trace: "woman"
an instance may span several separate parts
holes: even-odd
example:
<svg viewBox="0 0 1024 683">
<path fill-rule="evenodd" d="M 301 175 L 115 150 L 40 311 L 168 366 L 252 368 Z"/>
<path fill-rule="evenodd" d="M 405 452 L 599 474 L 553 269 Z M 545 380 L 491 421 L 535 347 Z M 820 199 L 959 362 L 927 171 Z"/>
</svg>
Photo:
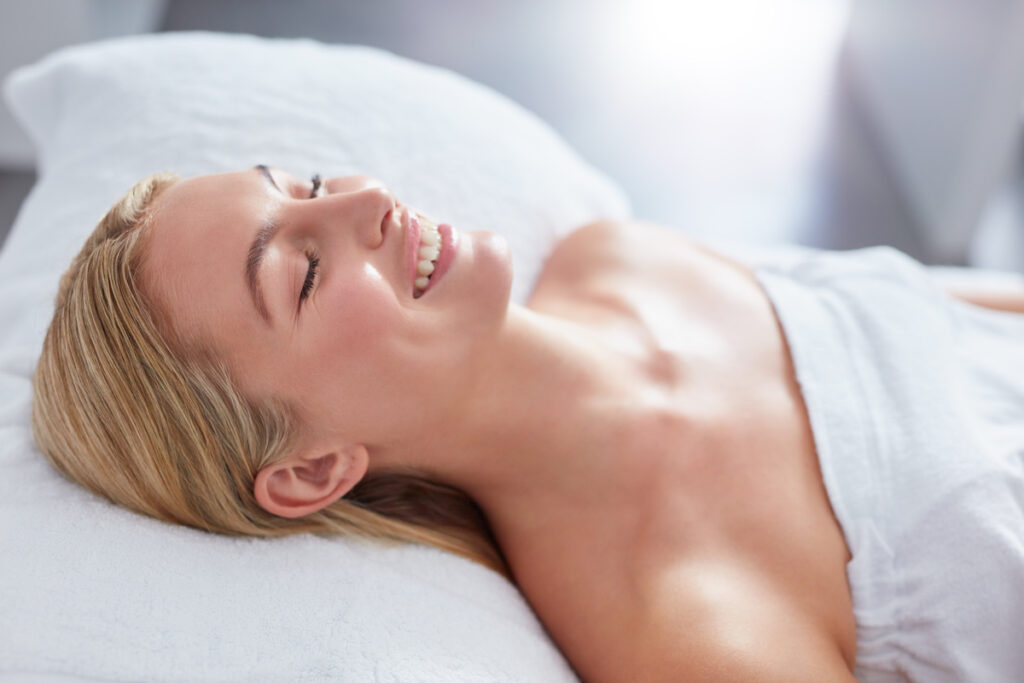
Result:
<svg viewBox="0 0 1024 683">
<path fill-rule="evenodd" d="M 158 175 L 140 183 L 106 216 L 65 275 L 37 374 L 33 422 L 39 446 L 63 473 L 119 503 L 155 517 L 228 534 L 351 533 L 435 544 L 510 573 L 583 680 L 853 680 L 853 673 L 920 676 L 957 667 L 900 636 L 905 614 L 876 624 L 878 587 L 848 579 L 861 528 L 841 528 L 826 486 L 815 443 L 832 456 L 827 407 L 809 412 L 801 389 L 818 397 L 814 376 L 798 376 L 773 304 L 812 296 L 812 285 L 753 271 L 677 237 L 640 224 L 594 224 L 578 230 L 555 248 L 525 308 L 510 303 L 511 261 L 501 238 L 435 225 L 402 204 L 380 183 L 363 177 L 302 180 L 263 166 L 241 172 L 182 180 Z M 853 270 L 845 280 L 895 300 L 923 296 L 909 261 L 885 252 L 866 266 L 852 256 L 808 265 L 803 270 Z M 986 643 L 1003 640 L 998 604 L 1010 610 L 1019 596 L 998 595 Z M 991 314 L 1003 333 L 1024 330 L 1016 316 Z M 867 272 L 893 273 L 894 284 L 856 279 Z M 1021 660 L 1011 651 L 984 666 L 1016 666 Z M 787 334 L 803 313 L 788 307 Z M 839 346 L 857 341 L 823 328 Z M 1012 294 L 995 305 L 1024 307 Z"/>
</svg>

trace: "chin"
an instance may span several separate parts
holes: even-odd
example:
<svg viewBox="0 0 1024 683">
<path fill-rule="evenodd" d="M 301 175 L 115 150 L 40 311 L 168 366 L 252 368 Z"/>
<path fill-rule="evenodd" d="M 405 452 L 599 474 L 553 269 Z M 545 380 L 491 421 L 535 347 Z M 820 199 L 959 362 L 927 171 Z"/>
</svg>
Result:
<svg viewBox="0 0 1024 683">
<path fill-rule="evenodd" d="M 488 307 L 505 312 L 509 307 L 513 275 L 512 255 L 508 244 L 504 237 L 490 232 L 478 232 L 473 234 L 474 249 L 477 262 L 476 269 L 479 279 L 480 293 L 488 298 Z"/>
<path fill-rule="evenodd" d="M 503 322 L 509 307 L 513 274 L 511 252 L 505 238 L 491 232 L 477 231 L 460 233 L 456 255 L 441 280 L 425 291 L 423 295 L 415 300 L 417 307 L 437 310 L 445 321 L 437 320 L 441 324 L 468 334 L 471 328 L 487 328 Z"/>
<path fill-rule="evenodd" d="M 428 399 L 421 402 L 430 406 L 430 412 L 444 415 L 452 404 L 451 396 L 460 397 L 479 379 L 473 369 L 493 352 L 495 339 L 501 334 L 509 310 L 513 270 L 510 249 L 505 239 L 493 233 L 480 231 L 460 234 L 459 252 L 445 278 L 433 292 L 429 291 L 415 302 L 427 312 L 428 329 L 417 329 L 408 346 L 415 349 L 416 366 L 419 370 L 417 385 L 433 387 Z M 437 387 L 439 377 L 444 377 L 443 390 Z M 429 364 L 420 362 L 429 357 Z"/>
</svg>

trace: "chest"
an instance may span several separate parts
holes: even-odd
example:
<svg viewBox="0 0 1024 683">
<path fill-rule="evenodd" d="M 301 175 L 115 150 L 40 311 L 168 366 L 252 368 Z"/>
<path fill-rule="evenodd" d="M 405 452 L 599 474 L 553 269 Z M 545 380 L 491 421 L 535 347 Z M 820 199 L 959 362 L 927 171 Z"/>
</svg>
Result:
<svg viewBox="0 0 1024 683">
<path fill-rule="evenodd" d="M 756 573 L 756 583 L 822 619 L 834 633 L 851 633 L 850 602 L 845 577 L 846 547 L 822 483 L 810 428 L 782 333 L 769 302 L 750 271 L 713 254 L 659 234 L 659 249 L 635 248 L 645 233 L 625 235 L 598 229 L 553 256 L 531 304 L 603 329 L 606 340 L 637 360 L 637 383 L 647 388 L 636 395 L 656 396 L 645 415 L 613 442 L 631 469 L 616 504 L 556 516 L 567 521 L 563 531 L 551 530 L 547 551 L 539 548 L 518 577 L 528 597 L 571 660 L 599 662 L 616 652 L 616 643 L 627 642 L 630 629 L 641 628 L 650 605 L 681 589 L 663 579 L 679 568 L 707 562 L 735 571 Z M 816 597 L 809 597 L 808 585 L 816 587 Z"/>
<path fill-rule="evenodd" d="M 631 223 L 629 230 L 599 224 L 578 231 L 562 242 L 549 259 L 529 303 L 531 307 L 601 329 L 605 340 L 625 354 L 644 361 L 655 373 L 646 379 L 669 382 L 679 380 L 670 372 L 689 360 L 691 380 L 703 368 L 720 381 L 725 375 L 746 376 L 751 383 L 763 376 L 774 379 L 787 371 L 788 356 L 782 334 L 768 299 L 750 270 L 674 234 Z"/>
</svg>

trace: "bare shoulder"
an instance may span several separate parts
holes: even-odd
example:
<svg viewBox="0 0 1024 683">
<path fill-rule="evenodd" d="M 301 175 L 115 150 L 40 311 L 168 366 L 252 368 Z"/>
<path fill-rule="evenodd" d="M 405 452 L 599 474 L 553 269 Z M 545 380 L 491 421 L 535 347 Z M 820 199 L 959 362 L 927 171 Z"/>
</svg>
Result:
<svg viewBox="0 0 1024 683">
<path fill-rule="evenodd" d="M 639 265 L 648 266 L 671 265 L 726 264 L 735 268 L 746 268 L 742 264 L 675 230 L 648 222 L 631 220 L 627 221 L 599 221 L 588 224 L 569 234 L 557 244 L 545 264 L 545 273 L 572 278 L 577 278 L 599 270 L 596 266 L 606 266 L 617 263 L 634 267 Z"/>
<path fill-rule="evenodd" d="M 574 231 L 558 242 L 546 261 L 541 276 L 547 280 L 568 281 L 578 281 L 593 272 L 597 272 L 614 260 L 621 258 L 621 243 L 624 238 L 624 224 L 610 221 L 598 221 L 584 226 Z"/>
<path fill-rule="evenodd" d="M 569 318 L 602 317 L 610 311 L 624 312 L 618 284 L 625 270 L 624 238 L 621 223 L 602 221 L 589 224 L 574 231 L 560 241 L 545 261 L 529 300 L 529 305 L 533 308 Z"/>
<path fill-rule="evenodd" d="M 837 643 L 782 592 L 757 573 L 728 564 L 687 562 L 665 572 L 645 588 L 644 608 L 633 632 L 630 661 L 606 680 L 668 681 L 741 681 L 784 682 L 855 681 Z"/>
<path fill-rule="evenodd" d="M 697 244 L 677 231 L 658 225 L 643 221 L 635 220 L 620 221 L 602 220 L 587 224 L 570 233 L 559 242 L 551 255 L 551 259 L 573 259 L 582 254 L 595 255 L 604 252 L 621 253 L 623 247 L 643 245 L 661 247 L 665 246 L 697 248 Z"/>
<path fill-rule="evenodd" d="M 712 320 L 731 310 L 734 324 L 750 320 L 749 311 L 760 308 L 771 315 L 760 288 L 749 268 L 673 230 L 641 221 L 616 222 L 603 221 L 587 225 L 571 234 L 558 244 L 544 264 L 528 303 L 531 308 L 570 319 L 607 322 L 644 319 L 644 310 L 650 314 L 643 324 L 652 328 L 668 319 L 663 316 L 652 318 L 654 309 L 677 312 L 677 320 Z"/>
<path fill-rule="evenodd" d="M 638 279 L 655 282 L 668 277 L 672 278 L 698 273 L 702 264 L 718 263 L 724 259 L 676 231 L 641 221 L 598 221 L 581 227 L 560 241 L 546 260 L 536 286 L 542 293 L 578 297 L 604 299 L 606 293 L 619 289 L 625 279 L 634 284 Z"/>
</svg>

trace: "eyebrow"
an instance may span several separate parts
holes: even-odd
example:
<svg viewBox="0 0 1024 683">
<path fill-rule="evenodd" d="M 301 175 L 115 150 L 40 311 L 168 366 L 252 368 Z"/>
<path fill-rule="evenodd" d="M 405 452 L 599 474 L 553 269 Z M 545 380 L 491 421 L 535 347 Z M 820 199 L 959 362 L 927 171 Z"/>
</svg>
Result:
<svg viewBox="0 0 1024 683">
<path fill-rule="evenodd" d="M 279 226 L 269 217 L 261 227 L 249 248 L 246 261 L 245 272 L 248 287 L 255 307 L 261 318 L 269 325 L 271 324 L 269 313 L 263 295 L 259 277 L 259 271 L 267 246 L 276 234 Z M 266 165 L 260 164 L 255 167 L 269 183 L 280 192 L 280 188 L 274 180 Z"/>
<path fill-rule="evenodd" d="M 284 192 L 277 184 L 270 171 L 268 166 L 264 164 L 259 164 L 254 167 L 254 169 L 259 171 L 270 185 L 271 185 L 280 192 Z"/>
</svg>

